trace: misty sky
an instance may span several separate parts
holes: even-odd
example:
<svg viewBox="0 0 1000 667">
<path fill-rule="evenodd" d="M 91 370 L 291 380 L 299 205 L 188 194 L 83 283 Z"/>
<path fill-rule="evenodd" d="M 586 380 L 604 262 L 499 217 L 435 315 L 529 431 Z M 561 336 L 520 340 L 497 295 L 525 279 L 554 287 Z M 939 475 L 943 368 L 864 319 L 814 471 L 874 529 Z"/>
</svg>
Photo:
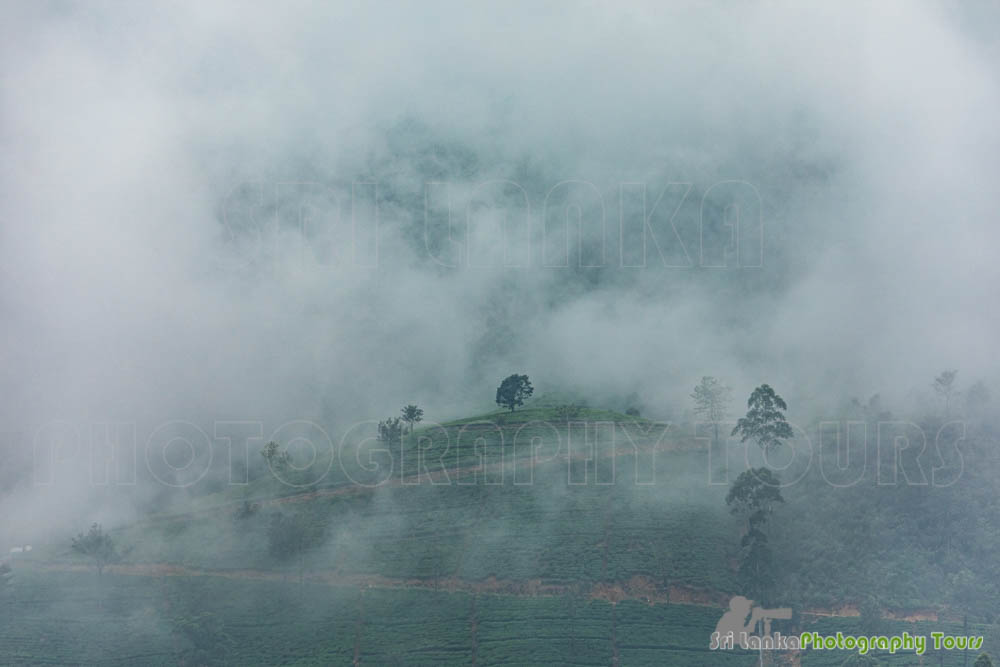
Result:
<svg viewBox="0 0 1000 667">
<path fill-rule="evenodd" d="M 761 381 L 775 385 L 798 416 L 878 391 L 901 400 L 924 391 L 942 368 L 959 368 L 962 382 L 998 377 L 996 177 L 1000 176 L 1000 47 L 996 5 L 917 3 L 717 3 L 545 4 L 385 3 L 117 3 L 9 3 L 0 30 L 0 312 L 3 321 L 1 431 L 28 431 L 53 420 L 136 422 L 147 431 L 164 420 L 319 420 L 335 432 L 358 420 L 384 417 L 413 400 L 437 421 L 490 408 L 497 380 L 514 371 L 530 374 L 539 392 L 568 390 L 600 399 L 638 393 L 646 415 L 675 418 L 701 375 L 723 376 L 742 395 Z M 737 265 L 732 249 L 721 248 L 725 268 L 700 266 L 699 224 L 718 225 L 739 205 L 742 248 L 754 249 L 755 216 L 763 230 L 761 267 Z M 650 223 L 661 246 L 647 245 L 646 267 L 621 266 L 634 260 L 636 184 L 645 184 L 647 211 L 665 193 Z M 424 183 L 448 183 L 454 236 L 442 231 L 442 207 Z M 585 220 L 583 236 L 548 234 L 567 218 Z"/>
</svg>

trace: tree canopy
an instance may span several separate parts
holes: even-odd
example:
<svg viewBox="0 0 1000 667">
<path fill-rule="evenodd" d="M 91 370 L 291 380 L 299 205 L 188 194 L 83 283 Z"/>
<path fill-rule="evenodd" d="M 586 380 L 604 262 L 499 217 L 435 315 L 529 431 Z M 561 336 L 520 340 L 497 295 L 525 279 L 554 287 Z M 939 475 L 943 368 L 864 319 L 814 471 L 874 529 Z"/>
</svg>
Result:
<svg viewBox="0 0 1000 667">
<path fill-rule="evenodd" d="M 94 523 L 86 534 L 80 533 L 77 537 L 73 538 L 71 548 L 75 552 L 90 558 L 97 570 L 99 577 L 103 572 L 104 566 L 120 561 L 120 556 L 110 535 L 104 532 L 100 524 Z"/>
<path fill-rule="evenodd" d="M 783 413 L 788 408 L 785 402 L 768 384 L 762 384 L 753 391 L 748 401 L 748 411 L 745 417 L 740 418 L 731 435 L 741 435 L 741 443 L 752 439 L 766 452 L 779 447 L 785 440 L 793 437 L 792 431 Z"/>
<path fill-rule="evenodd" d="M 402 420 L 409 424 L 409 430 L 411 434 L 414 427 L 414 424 L 419 422 L 423 419 L 424 411 L 416 405 L 410 404 L 402 408 Z"/>
<path fill-rule="evenodd" d="M 763 523 L 773 510 L 775 504 L 784 502 L 780 489 L 780 479 L 776 474 L 766 467 L 748 469 L 740 474 L 728 492 L 724 502 L 730 507 L 732 512 L 746 515 L 751 524 Z"/>
<path fill-rule="evenodd" d="M 403 430 L 401 417 L 391 417 L 378 423 L 378 440 L 393 444 L 401 443 Z"/>
<path fill-rule="evenodd" d="M 525 398 L 530 397 L 533 393 L 533 388 L 527 375 L 512 374 L 503 380 L 496 392 L 496 403 L 502 407 L 508 408 L 512 413 L 516 408 L 523 405 Z"/>
</svg>

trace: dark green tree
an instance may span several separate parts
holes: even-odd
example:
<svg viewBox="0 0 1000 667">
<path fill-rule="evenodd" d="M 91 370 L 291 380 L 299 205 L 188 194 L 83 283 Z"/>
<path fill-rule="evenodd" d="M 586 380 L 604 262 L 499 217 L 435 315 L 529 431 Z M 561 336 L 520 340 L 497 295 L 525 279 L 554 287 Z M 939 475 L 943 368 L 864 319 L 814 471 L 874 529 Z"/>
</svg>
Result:
<svg viewBox="0 0 1000 667">
<path fill-rule="evenodd" d="M 400 444 L 402 440 L 403 428 L 401 419 L 397 417 L 391 417 L 378 423 L 378 440 L 392 444 Z"/>
<path fill-rule="evenodd" d="M 742 586 L 743 593 L 765 605 L 769 603 L 770 591 L 774 583 L 773 568 L 773 555 L 768 543 L 767 535 L 755 525 L 742 537 L 739 563 L 738 578 Z"/>
<path fill-rule="evenodd" d="M 102 576 L 104 568 L 108 565 L 118 562 L 121 557 L 110 535 L 104 532 L 100 524 L 94 522 L 87 534 L 81 533 L 76 537 L 72 539 L 71 547 L 73 551 L 89 558 L 95 567 L 99 580 Z"/>
<path fill-rule="evenodd" d="M 732 513 L 742 515 L 747 520 L 748 530 L 766 523 L 776 503 L 784 503 L 780 490 L 780 478 L 768 468 L 760 467 L 747 470 L 740 474 L 728 492 L 725 501 Z"/>
<path fill-rule="evenodd" d="M 409 424 L 409 431 L 412 435 L 414 425 L 422 420 L 424 413 L 422 409 L 415 405 L 410 404 L 402 408 L 402 420 Z"/>
<path fill-rule="evenodd" d="M 527 375 L 512 374 L 503 380 L 496 392 L 495 402 L 502 407 L 508 408 L 512 412 L 518 407 L 523 405 L 525 398 L 530 397 L 533 393 L 533 388 Z"/>
<path fill-rule="evenodd" d="M 738 575 L 745 594 L 766 604 L 769 600 L 769 592 L 774 582 L 772 553 L 764 529 L 776 503 L 784 502 L 780 489 L 780 478 L 768 469 L 762 467 L 745 471 L 737 478 L 727 494 L 725 501 L 732 513 L 744 516 L 747 522 L 746 532 L 741 539 L 741 544 Z"/>
<path fill-rule="evenodd" d="M 748 400 L 748 411 L 745 417 L 740 418 L 731 435 L 740 435 L 743 443 L 752 439 L 766 452 L 779 447 L 785 440 L 793 437 L 793 433 L 783 413 L 788 408 L 785 402 L 767 383 L 755 388 Z"/>
</svg>

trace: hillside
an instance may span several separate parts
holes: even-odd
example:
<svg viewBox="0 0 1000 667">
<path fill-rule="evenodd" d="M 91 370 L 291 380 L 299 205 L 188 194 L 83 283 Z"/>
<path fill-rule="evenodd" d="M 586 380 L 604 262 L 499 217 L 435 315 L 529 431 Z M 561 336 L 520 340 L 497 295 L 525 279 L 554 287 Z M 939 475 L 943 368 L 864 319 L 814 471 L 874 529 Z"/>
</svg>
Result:
<svg viewBox="0 0 1000 667">
<path fill-rule="evenodd" d="M 537 405 L 514 413 L 493 413 L 417 429 L 396 452 L 377 448 L 391 474 L 356 483 L 343 467 L 309 488 L 297 488 L 263 474 L 247 485 L 192 499 L 189 503 L 113 531 L 115 542 L 128 548 L 126 561 L 110 567 L 98 589 L 86 564 L 62 545 L 43 545 L 21 561 L 11 604 L 29 619 L 71 613 L 72 606 L 96 604 L 112 626 L 126 621 L 147 638 L 138 643 L 161 646 L 158 660 L 201 640 L 177 629 L 186 608 L 210 617 L 232 652 L 266 650 L 297 664 L 322 664 L 335 658 L 373 664 L 467 662 L 473 654 L 477 664 L 524 664 L 545 656 L 579 656 L 579 664 L 608 664 L 614 655 L 625 664 L 719 664 L 720 654 L 707 654 L 707 637 L 730 596 L 741 592 L 735 566 L 743 524 L 724 507 L 727 484 L 717 483 L 723 471 L 705 443 L 679 429 L 608 410 L 580 408 L 569 426 L 553 406 Z M 866 593 L 881 597 L 887 622 L 906 627 L 922 618 L 952 624 L 983 603 L 970 599 L 964 607 L 939 603 L 947 565 L 908 542 L 907 526 L 896 520 L 892 495 L 881 494 L 881 509 L 870 507 L 868 487 L 844 494 L 830 487 L 799 484 L 786 489 L 786 505 L 776 511 L 774 546 L 781 569 L 774 602 L 794 606 L 798 614 L 789 629 L 801 628 L 834 614 L 849 625 Z M 274 548 L 273 525 L 291 517 L 310 527 L 312 539 L 293 553 Z M 7 626 L 18 640 L 7 645 L 5 658 L 16 663 L 38 649 L 24 618 Z M 246 607 L 280 599 L 283 619 L 258 628 L 260 611 Z M 924 578 L 924 587 L 899 588 L 892 573 L 903 562 Z M 861 551 L 850 537 L 860 520 L 881 530 Z M 988 570 L 971 573 L 984 596 L 989 596 Z M 991 647 L 998 640 L 994 625 L 977 625 Z M 830 655 L 804 654 L 804 664 L 830 664 Z M 317 645 L 309 626 L 333 634 Z M 735 653 L 724 658 L 736 664 L 753 664 Z M 878 543 L 905 545 L 889 553 L 878 548 Z M 443 628 L 428 641 L 428 622 Z M 839 571 L 827 564 L 853 558 Z M 75 641 L 62 633 L 52 641 Z"/>
</svg>

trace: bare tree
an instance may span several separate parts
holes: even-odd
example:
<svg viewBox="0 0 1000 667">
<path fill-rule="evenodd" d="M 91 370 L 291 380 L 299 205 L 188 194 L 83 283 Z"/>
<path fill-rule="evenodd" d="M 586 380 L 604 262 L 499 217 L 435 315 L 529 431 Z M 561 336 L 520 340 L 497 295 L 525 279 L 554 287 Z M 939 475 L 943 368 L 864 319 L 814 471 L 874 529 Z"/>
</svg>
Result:
<svg viewBox="0 0 1000 667">
<path fill-rule="evenodd" d="M 950 405 L 952 398 L 958 394 L 955 385 L 955 381 L 958 370 L 945 370 L 935 378 L 932 386 L 935 392 L 945 400 L 945 412 L 946 418 L 950 417 Z"/>
<path fill-rule="evenodd" d="M 719 442 L 719 425 L 727 416 L 731 393 L 731 389 L 716 378 L 709 376 L 703 376 L 700 384 L 696 386 L 691 396 L 695 403 L 694 412 L 703 420 L 713 424 L 714 432 L 714 444 Z"/>
</svg>

